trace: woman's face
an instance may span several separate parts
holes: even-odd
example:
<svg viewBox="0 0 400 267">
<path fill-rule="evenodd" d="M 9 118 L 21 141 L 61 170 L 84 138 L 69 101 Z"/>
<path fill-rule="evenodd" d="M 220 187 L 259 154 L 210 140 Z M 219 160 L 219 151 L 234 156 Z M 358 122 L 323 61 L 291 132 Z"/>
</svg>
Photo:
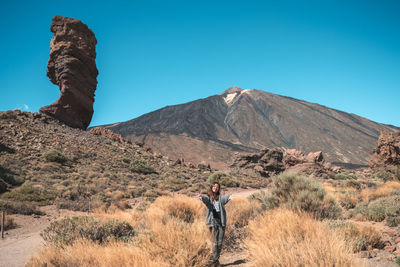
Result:
<svg viewBox="0 0 400 267">
<path fill-rule="evenodd" d="M 212 188 L 212 191 L 213 193 L 217 193 L 219 190 L 219 185 L 218 184 L 214 184 Z"/>
</svg>

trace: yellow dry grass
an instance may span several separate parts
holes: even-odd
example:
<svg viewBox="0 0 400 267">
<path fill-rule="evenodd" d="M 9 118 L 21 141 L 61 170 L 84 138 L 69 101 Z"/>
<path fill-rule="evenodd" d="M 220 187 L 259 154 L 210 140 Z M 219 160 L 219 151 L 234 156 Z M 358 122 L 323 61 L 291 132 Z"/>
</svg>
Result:
<svg viewBox="0 0 400 267">
<path fill-rule="evenodd" d="M 146 251 L 140 248 L 122 243 L 112 243 L 105 245 L 100 245 L 87 241 L 83 240 L 71 246 L 67 246 L 62 249 L 58 247 L 49 247 L 39 253 L 39 255 L 31 259 L 27 265 L 28 267 L 41 266 L 80 266 L 84 267 L 95 266 L 103 267 L 114 266 L 151 267 L 158 267 L 169 266 L 168 264 L 150 256 Z"/>
<path fill-rule="evenodd" d="M 382 197 L 390 195 L 393 191 L 400 190 L 400 182 L 398 181 L 389 181 L 379 186 L 375 189 L 371 189 L 369 188 L 362 190 L 360 194 L 362 199 L 364 202 L 368 202 L 376 199 Z"/>
<path fill-rule="evenodd" d="M 159 197 L 149 208 L 145 214 L 145 220 L 148 225 L 149 235 L 142 239 L 140 245 L 153 256 L 157 256 L 168 262 L 172 266 L 204 266 L 209 260 L 210 251 L 207 242 L 209 239 L 209 235 L 205 225 L 205 209 L 200 201 L 182 195 L 173 197 Z"/>
<path fill-rule="evenodd" d="M 29 266 L 147 266 L 205 266 L 209 260 L 210 250 L 208 245 L 209 235 L 205 225 L 205 209 L 200 201 L 181 195 L 173 197 L 160 197 L 145 211 L 125 212 L 117 209 L 107 213 L 100 209 L 93 215 L 101 220 L 112 220 L 125 221 L 131 224 L 140 233 L 131 243 L 116 242 L 99 245 L 86 240 L 79 241 L 72 245 L 63 247 L 51 246 L 46 248 L 30 261 Z"/>
<path fill-rule="evenodd" d="M 298 214 L 292 211 L 281 209 L 277 209 L 265 213 L 254 221 L 250 222 L 248 230 L 249 235 L 245 242 L 250 254 L 249 260 L 256 266 L 356 266 L 350 254 L 351 250 L 341 236 L 331 231 L 320 222 L 303 213 Z"/>
<path fill-rule="evenodd" d="M 250 219 L 251 219 L 261 211 L 261 204 L 258 202 L 250 202 L 247 198 L 239 197 L 234 197 L 225 207 L 227 215 L 227 228 L 239 228 L 243 227 L 247 225 Z"/>
</svg>

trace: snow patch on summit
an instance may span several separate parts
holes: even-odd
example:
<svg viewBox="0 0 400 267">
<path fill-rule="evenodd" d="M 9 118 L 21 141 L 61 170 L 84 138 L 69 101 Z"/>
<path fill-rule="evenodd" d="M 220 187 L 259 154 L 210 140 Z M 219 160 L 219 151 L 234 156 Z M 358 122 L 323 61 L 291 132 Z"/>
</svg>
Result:
<svg viewBox="0 0 400 267">
<path fill-rule="evenodd" d="M 224 97 L 224 101 L 229 105 L 233 103 L 237 96 L 239 96 L 251 90 L 248 89 L 247 90 L 243 90 L 239 92 L 230 93 L 228 94 Z"/>
<path fill-rule="evenodd" d="M 234 93 L 227 94 L 224 98 L 224 101 L 228 104 L 232 103 L 237 94 L 236 92 Z"/>
</svg>

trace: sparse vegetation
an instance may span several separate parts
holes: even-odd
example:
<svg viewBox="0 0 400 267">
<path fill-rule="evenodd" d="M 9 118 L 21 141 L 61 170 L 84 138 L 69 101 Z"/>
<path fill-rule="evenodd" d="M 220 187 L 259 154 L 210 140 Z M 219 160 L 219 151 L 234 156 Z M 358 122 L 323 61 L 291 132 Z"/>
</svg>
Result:
<svg viewBox="0 0 400 267">
<path fill-rule="evenodd" d="M 373 174 L 372 178 L 379 179 L 385 182 L 390 181 L 398 180 L 395 174 L 394 174 L 390 172 L 385 171 L 381 171 Z"/>
<path fill-rule="evenodd" d="M 369 203 L 365 203 L 363 202 L 357 205 L 351 213 L 352 217 L 360 213 L 365 219 L 379 222 L 385 220 L 388 226 L 395 226 L 399 225 L 400 221 L 400 195 L 394 195 L 380 198 Z"/>
<path fill-rule="evenodd" d="M 335 179 L 338 180 L 349 180 L 356 179 L 356 176 L 354 174 L 343 172 L 335 174 Z"/>
<path fill-rule="evenodd" d="M 45 192 L 52 192 L 57 198 L 53 201 L 58 207 L 76 210 L 87 211 L 89 198 L 98 200 L 97 204 L 110 208 L 122 208 L 127 206 L 122 203 L 123 199 L 116 198 L 113 192 L 118 191 L 123 193 L 125 197 L 133 198 L 144 197 L 153 200 L 158 196 L 173 192 L 177 192 L 192 195 L 196 194 L 207 187 L 207 177 L 211 173 L 207 170 L 201 170 L 193 166 L 177 165 L 173 166 L 174 159 L 170 159 L 158 156 L 146 148 L 127 142 L 115 141 L 106 136 L 95 135 L 90 132 L 66 127 L 58 122 L 40 114 L 10 111 L 6 113 L 13 116 L 15 120 L 0 120 L 0 134 L 2 138 L 0 146 L 0 181 L 0 199 L 4 199 L 3 194 L 18 188 L 21 184 L 26 183 Z M 256 188 L 265 187 L 269 181 L 258 176 L 246 175 L 242 177 L 240 186 Z"/>
<path fill-rule="evenodd" d="M 337 231 L 337 233 L 342 235 L 347 242 L 352 246 L 353 252 L 357 252 L 365 250 L 369 250 L 375 248 L 382 248 L 383 244 L 381 239 L 381 235 L 376 229 L 371 226 L 356 225 L 348 221 L 337 220 L 335 221 L 329 221 L 328 223 L 329 227 Z"/>
<path fill-rule="evenodd" d="M 130 169 L 132 172 L 142 174 L 149 174 L 156 173 L 156 172 L 153 167 L 149 166 L 146 162 L 136 160 L 138 161 L 135 161 L 131 164 Z"/>
<path fill-rule="evenodd" d="M 7 190 L 7 185 L 1 178 L 0 180 L 0 193 L 6 192 Z"/>
<path fill-rule="evenodd" d="M 207 180 L 208 183 L 213 183 L 217 182 L 224 186 L 229 187 L 238 187 L 240 184 L 236 178 L 224 172 L 218 171 L 210 175 Z"/>
<path fill-rule="evenodd" d="M 47 151 L 44 155 L 45 159 L 50 162 L 65 163 L 67 161 L 67 157 L 61 152 L 57 150 L 49 150 L 51 151 Z"/>
<path fill-rule="evenodd" d="M 54 193 L 40 189 L 29 184 L 23 184 L 22 186 L 9 192 L 4 193 L 2 196 L 3 199 L 7 199 L 20 202 L 32 202 L 38 205 L 47 205 L 52 204 L 55 198 L 55 197 Z"/>
<path fill-rule="evenodd" d="M 41 215 L 43 214 L 37 207 L 35 204 L 23 202 L 8 201 L 0 200 L 0 209 L 4 209 L 7 213 L 14 214 L 33 215 L 31 214 Z"/>
<path fill-rule="evenodd" d="M 12 171 L 0 166 L 0 182 L 3 184 L 4 190 L 3 192 L 5 192 L 7 188 L 7 185 L 5 184 L 8 184 L 12 186 L 16 186 L 20 185 L 24 182 L 24 178 L 20 176 L 16 176 Z M 1 190 L 0 188 L 0 192 L 1 194 Z"/>
<path fill-rule="evenodd" d="M 323 219 L 326 218 L 338 218 L 341 214 L 341 209 L 337 204 L 334 199 L 328 196 L 325 191 L 316 181 L 311 178 L 292 173 L 284 173 L 275 177 L 273 183 L 273 187 L 269 193 L 264 193 L 262 192 L 252 196 L 252 200 L 259 201 L 264 209 L 268 210 L 280 207 L 287 208 L 294 210 L 300 210 L 312 213 L 317 218 Z"/>
</svg>

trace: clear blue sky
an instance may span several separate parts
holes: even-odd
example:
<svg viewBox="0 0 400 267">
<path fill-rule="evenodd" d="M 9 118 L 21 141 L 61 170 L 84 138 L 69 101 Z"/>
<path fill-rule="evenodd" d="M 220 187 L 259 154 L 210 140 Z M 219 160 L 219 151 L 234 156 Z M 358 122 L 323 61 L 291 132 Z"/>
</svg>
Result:
<svg viewBox="0 0 400 267">
<path fill-rule="evenodd" d="M 1 55 L 0 74 L 0 110 L 19 109 L 35 112 L 41 107 L 55 102 L 59 95 L 58 87 L 52 84 L 46 76 L 46 71 L 51 36 L 50 27 L 51 19 L 55 14 L 80 19 L 92 29 L 98 40 L 96 61 L 99 72 L 93 115 L 91 126 L 128 120 L 167 105 L 179 104 L 220 93 L 232 85 L 247 89 L 259 89 L 316 103 L 359 115 L 378 122 L 400 126 L 400 1 L 365 0 L 353 1 L 236 1 L 154 0 L 130 1 L 2 1 L 0 3 L 0 51 Z"/>
</svg>

